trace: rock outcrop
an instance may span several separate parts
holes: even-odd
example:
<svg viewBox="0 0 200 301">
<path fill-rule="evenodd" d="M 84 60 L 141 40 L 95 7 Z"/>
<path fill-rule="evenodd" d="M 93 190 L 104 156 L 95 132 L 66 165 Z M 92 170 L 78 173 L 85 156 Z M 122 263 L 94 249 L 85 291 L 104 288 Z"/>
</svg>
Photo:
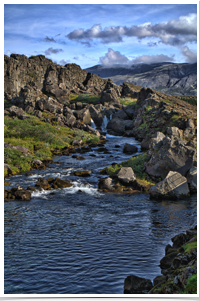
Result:
<svg viewBox="0 0 200 301">
<path fill-rule="evenodd" d="M 165 255 L 160 261 L 160 266 L 162 275 L 155 277 L 152 284 L 151 280 L 139 277 L 132 275 L 125 278 L 124 285 L 124 294 L 197 294 L 197 226 L 186 231 L 186 233 L 181 233 L 175 236 L 171 239 L 173 243 L 172 246 L 168 244 L 165 249 Z"/>
<path fill-rule="evenodd" d="M 58 65 L 42 55 L 34 56 L 27 58 L 25 55 L 11 54 L 10 57 L 4 55 L 4 90 L 6 99 L 12 100 L 14 104 L 20 104 L 29 103 L 32 107 L 37 97 L 41 98 L 44 94 L 53 97 L 58 101 L 62 103 L 67 101 L 70 93 L 75 93 L 79 94 L 82 93 L 97 94 L 102 92 L 106 85 L 107 81 L 94 74 L 89 73 L 85 70 L 82 70 L 77 64 L 68 64 L 64 66 Z"/>
</svg>

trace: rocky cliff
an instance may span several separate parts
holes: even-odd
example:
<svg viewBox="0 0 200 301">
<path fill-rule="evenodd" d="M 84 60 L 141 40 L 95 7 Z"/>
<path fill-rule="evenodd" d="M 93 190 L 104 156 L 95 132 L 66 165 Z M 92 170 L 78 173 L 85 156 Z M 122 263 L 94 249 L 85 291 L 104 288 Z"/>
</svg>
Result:
<svg viewBox="0 0 200 301">
<path fill-rule="evenodd" d="M 82 93 L 97 94 L 103 90 L 107 81 L 94 74 L 89 73 L 85 70 L 82 70 L 77 64 L 68 64 L 64 66 L 58 65 L 42 55 L 34 56 L 28 58 L 24 55 L 11 54 L 11 57 L 4 55 L 4 86 L 5 98 L 9 100 L 15 100 L 19 103 L 26 99 L 30 101 L 35 101 L 37 97 L 41 97 L 43 93 L 48 96 L 53 96 L 57 101 L 62 102 L 66 101 L 71 93 L 75 93 L 79 94 Z"/>
<path fill-rule="evenodd" d="M 116 84 L 120 85 L 124 82 L 127 82 L 146 87 L 152 88 L 164 93 L 171 95 L 197 95 L 197 63 L 191 64 L 160 63 L 155 63 L 153 64 L 142 64 L 134 65 L 130 67 L 113 67 L 111 68 L 98 65 L 85 69 L 89 72 L 100 75 L 101 77 L 106 79 L 110 78 Z"/>
</svg>

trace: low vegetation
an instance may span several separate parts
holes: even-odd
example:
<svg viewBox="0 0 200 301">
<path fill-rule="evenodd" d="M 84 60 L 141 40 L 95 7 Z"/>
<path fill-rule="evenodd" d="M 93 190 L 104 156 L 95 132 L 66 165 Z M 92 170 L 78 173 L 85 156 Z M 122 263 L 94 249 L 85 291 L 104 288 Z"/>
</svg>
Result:
<svg viewBox="0 0 200 301">
<path fill-rule="evenodd" d="M 130 159 L 114 166 L 111 165 L 107 167 L 106 172 L 111 176 L 115 174 L 120 168 L 125 167 L 131 167 L 136 175 L 138 179 L 145 181 L 146 172 L 143 172 L 144 163 L 148 161 L 147 157 L 147 153 L 143 153 L 143 154 L 133 157 L 130 158 Z"/>
<path fill-rule="evenodd" d="M 180 99 L 185 101 L 193 105 L 197 106 L 197 97 L 195 96 L 183 96 L 185 97 L 180 97 Z"/>
<path fill-rule="evenodd" d="M 79 94 L 81 95 L 75 94 L 71 94 L 69 97 L 69 101 L 72 103 L 80 102 L 84 103 L 93 104 L 96 102 L 100 101 L 100 97 L 102 97 L 97 95 L 83 94 Z"/>
<path fill-rule="evenodd" d="M 136 105 L 137 99 L 138 98 L 133 99 L 135 98 L 124 97 L 126 98 L 119 98 L 120 102 L 120 104 L 127 105 Z"/>
<path fill-rule="evenodd" d="M 11 144 L 13 146 L 22 146 L 27 148 L 30 155 L 24 154 L 20 150 L 5 148 L 5 163 L 9 164 L 12 170 L 16 173 L 20 171 L 25 171 L 31 169 L 31 162 L 35 159 L 41 159 L 52 158 L 52 151 L 56 148 L 62 148 L 70 145 L 73 140 L 81 140 L 85 143 L 93 143 L 98 142 L 99 138 L 86 132 L 82 130 L 73 130 L 66 127 L 58 126 L 54 126 L 48 123 L 43 122 L 37 118 L 21 120 L 16 118 L 5 117 L 4 124 L 5 124 L 4 141 Z"/>
</svg>

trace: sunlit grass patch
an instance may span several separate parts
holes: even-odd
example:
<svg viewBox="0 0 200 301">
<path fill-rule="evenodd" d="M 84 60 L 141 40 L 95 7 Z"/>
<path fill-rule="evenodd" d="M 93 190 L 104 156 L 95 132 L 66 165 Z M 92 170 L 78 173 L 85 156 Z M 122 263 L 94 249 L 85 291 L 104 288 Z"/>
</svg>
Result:
<svg viewBox="0 0 200 301">
<path fill-rule="evenodd" d="M 97 101 L 100 101 L 101 96 L 99 95 L 82 94 L 79 95 L 75 94 L 71 94 L 69 97 L 69 101 L 72 103 L 80 102 L 84 103 L 88 103 L 91 104 Z"/>
</svg>

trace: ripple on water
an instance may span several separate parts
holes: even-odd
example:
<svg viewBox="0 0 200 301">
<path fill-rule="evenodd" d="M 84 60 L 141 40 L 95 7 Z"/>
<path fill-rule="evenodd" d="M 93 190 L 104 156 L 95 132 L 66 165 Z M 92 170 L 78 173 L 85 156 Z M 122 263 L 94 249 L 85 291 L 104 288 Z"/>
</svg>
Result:
<svg viewBox="0 0 200 301">
<path fill-rule="evenodd" d="M 33 171 L 34 175 L 29 177 L 22 175 L 8 178 L 11 183 L 16 186 L 17 181 L 21 181 L 20 186 L 34 185 L 38 177 L 59 177 L 72 180 L 73 187 L 47 191 L 43 190 L 34 192 L 30 202 L 14 201 L 5 203 L 5 232 L 4 236 L 5 246 L 5 263 L 4 276 L 5 294 L 123 294 L 124 279 L 129 275 L 133 274 L 153 280 L 160 273 L 159 262 L 164 255 L 164 249 L 174 235 L 191 227 L 196 222 L 196 195 L 187 200 L 169 201 L 158 201 L 150 200 L 147 194 L 121 195 L 99 192 L 97 186 L 99 174 L 99 170 L 111 163 L 110 159 L 107 154 L 102 158 L 94 158 L 91 177 L 80 179 L 70 176 L 72 170 L 88 168 L 89 156 L 86 152 L 84 161 L 77 161 L 68 169 L 61 170 L 63 166 L 69 167 L 72 161 L 70 157 L 57 157 L 56 160 L 60 162 L 52 168 L 46 168 L 46 171 Z M 122 148 L 124 143 L 135 143 L 133 139 L 112 137 L 107 136 L 108 141 L 106 147 L 112 151 L 117 143 Z M 124 153 L 118 160 L 128 158 Z M 113 158 L 113 162 L 117 159 Z"/>
</svg>

